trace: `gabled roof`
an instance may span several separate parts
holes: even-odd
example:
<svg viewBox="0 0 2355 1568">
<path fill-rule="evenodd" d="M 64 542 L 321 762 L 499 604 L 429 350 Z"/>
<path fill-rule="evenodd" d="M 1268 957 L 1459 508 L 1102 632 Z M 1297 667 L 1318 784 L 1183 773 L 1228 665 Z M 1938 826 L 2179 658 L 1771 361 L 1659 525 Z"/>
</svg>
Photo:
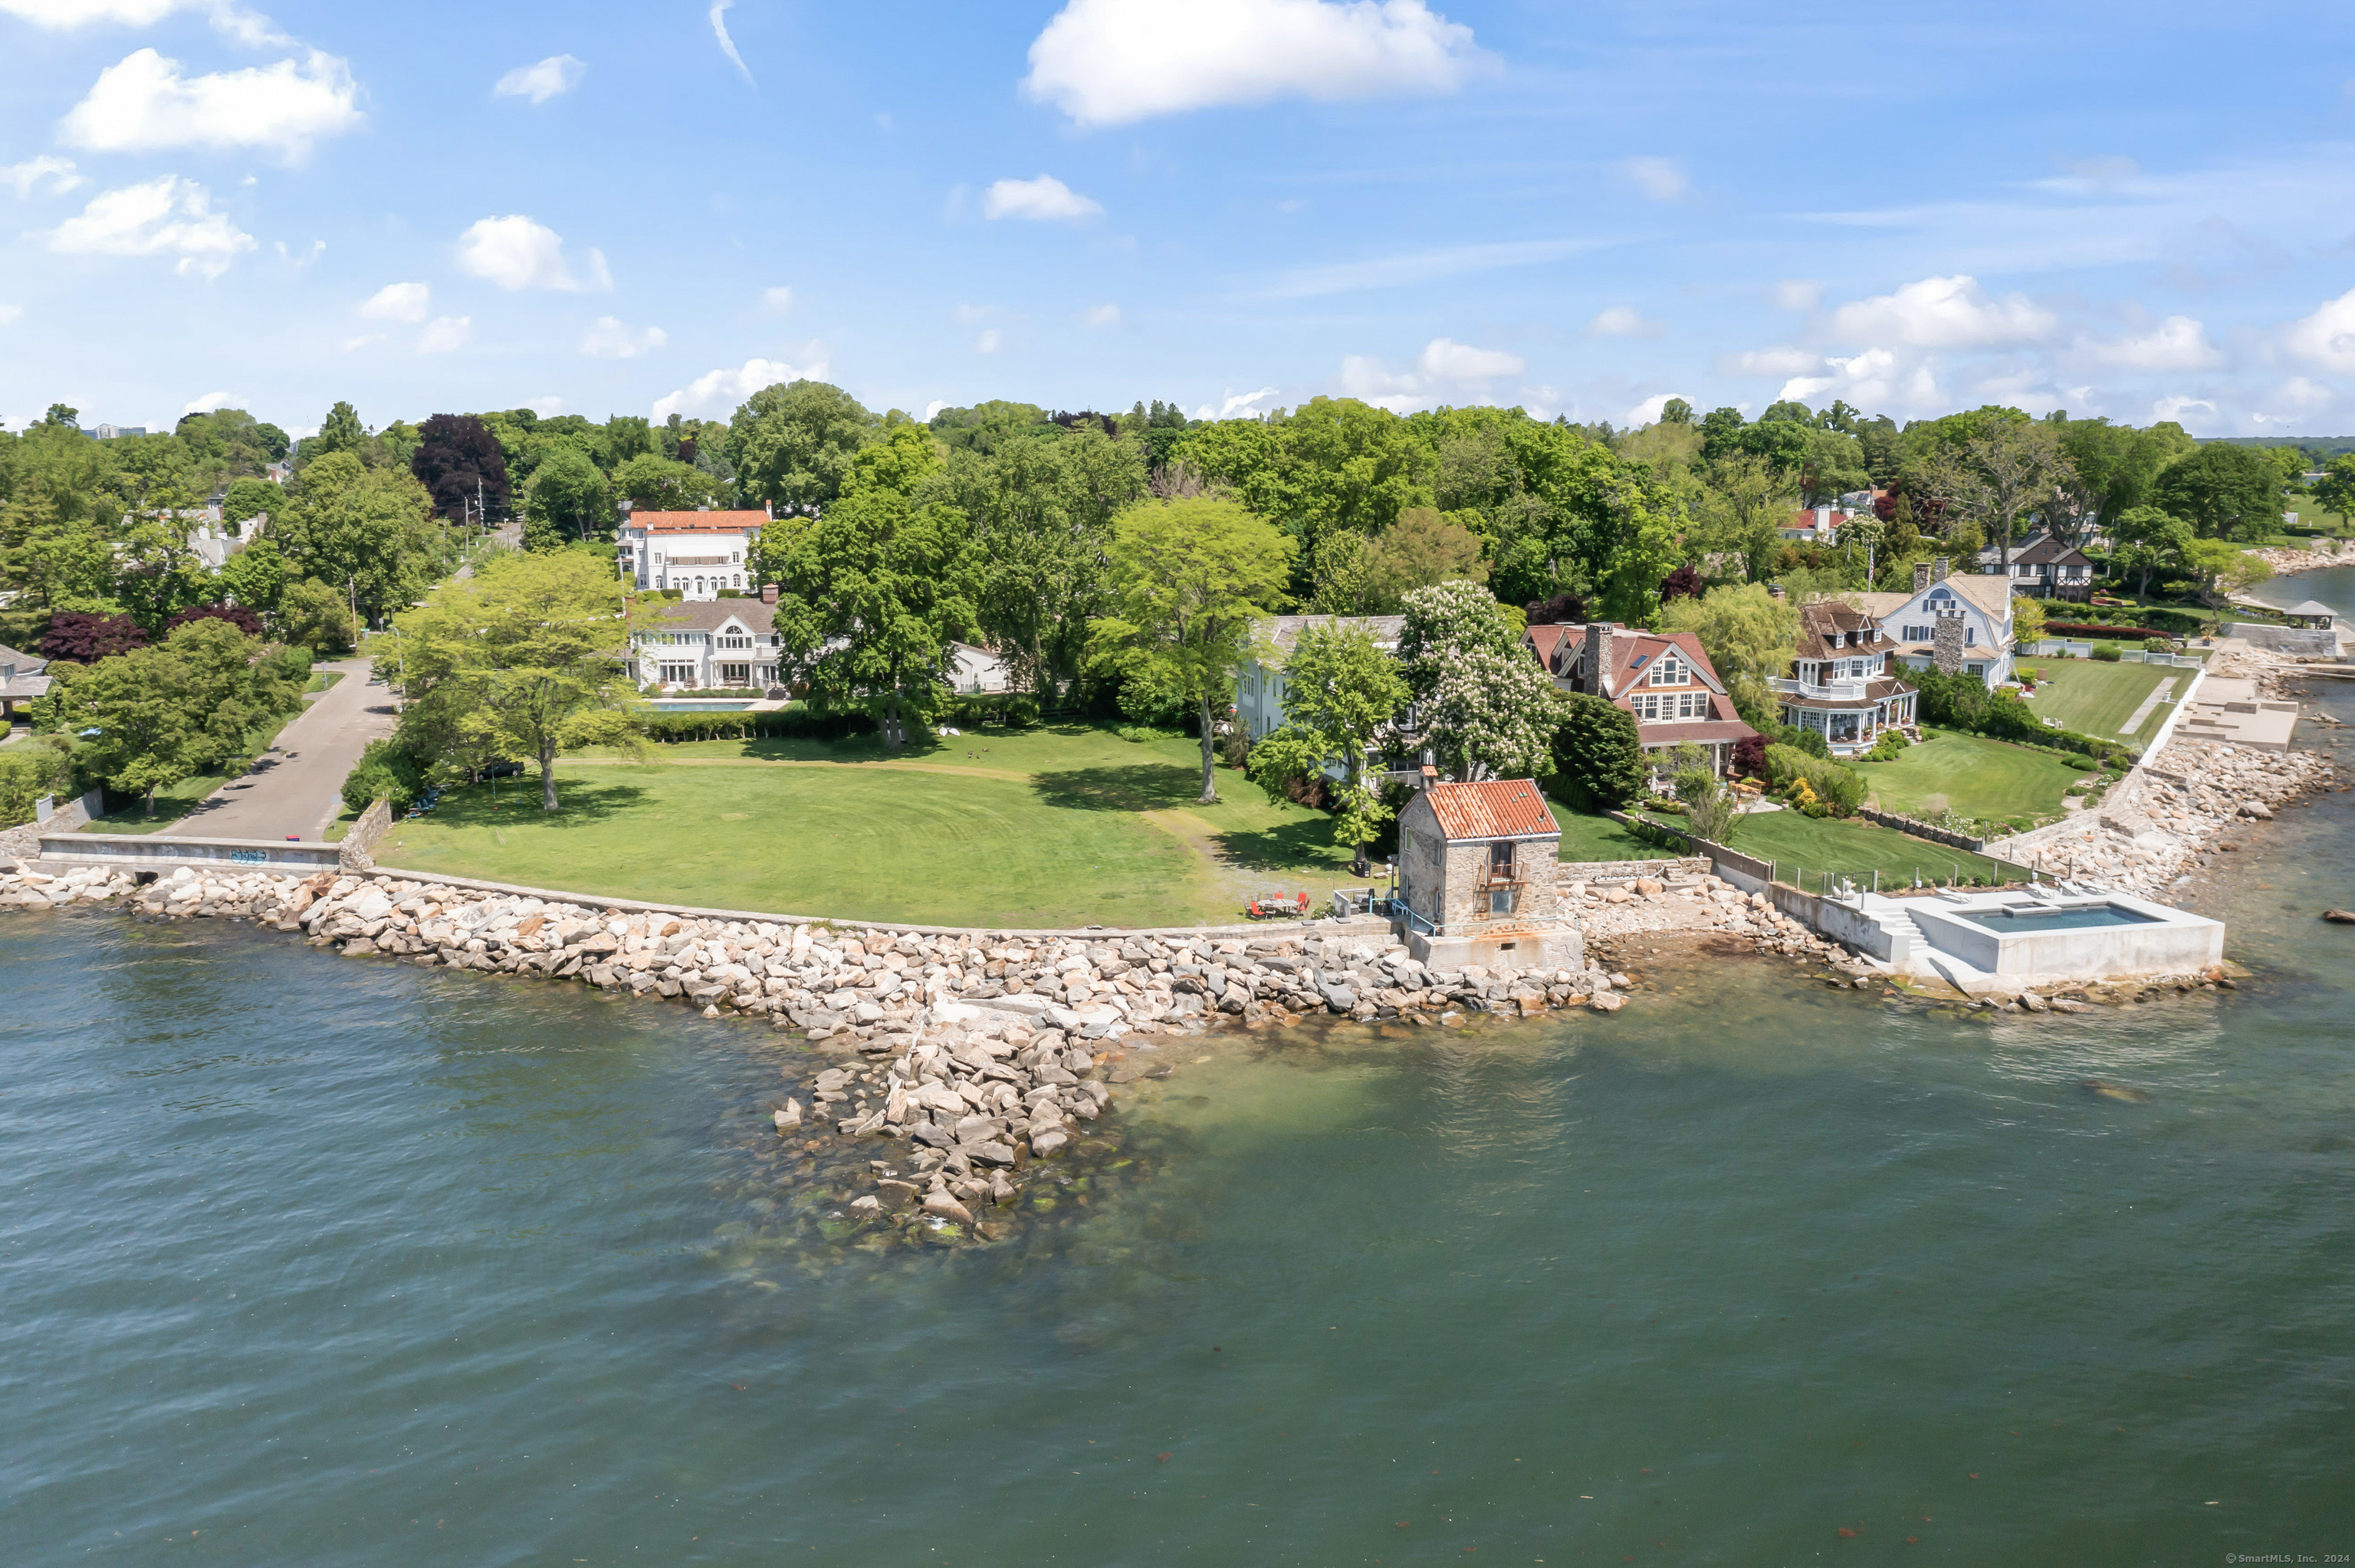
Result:
<svg viewBox="0 0 2355 1568">
<path fill-rule="evenodd" d="M 36 673 L 46 668 L 48 661 L 38 656 L 23 653 L 0 644 L 0 665 L 13 666 L 20 676 Z"/>
<path fill-rule="evenodd" d="M 1795 656 L 1798 660 L 1825 660 L 1885 649 L 1891 645 L 1874 618 L 1839 599 L 1824 599 L 1800 607 L 1800 628 Z M 1853 645 L 1846 641 L 1846 633 L 1860 630 L 1868 635 Z"/>
<path fill-rule="evenodd" d="M 2286 615 L 2303 617 L 2327 617 L 2337 618 L 2339 612 L 2318 601 L 2310 599 L 2301 604 L 2288 608 L 2282 612 Z"/>
<path fill-rule="evenodd" d="M 765 511 L 738 510 L 734 511 L 633 512 L 623 526 L 658 532 L 757 532 L 772 521 Z"/>
<path fill-rule="evenodd" d="M 2014 565 L 2041 565 L 2062 564 L 2091 566 L 2090 561 L 2076 548 L 2062 545 L 2048 535 L 2037 535 L 2011 555 Z"/>
<path fill-rule="evenodd" d="M 1349 617 L 1329 615 L 1275 616 L 1260 623 L 1260 632 L 1278 649 L 1278 661 L 1295 646 L 1301 633 L 1312 627 L 1364 630 L 1384 652 L 1395 652 L 1403 630 L 1403 615 Z"/>
<path fill-rule="evenodd" d="M 1582 638 L 1584 628 L 1581 623 L 1548 623 L 1528 626 L 1525 630 L 1524 641 L 1529 646 L 1542 666 L 1550 672 L 1556 658 L 1564 643 Z"/>
<path fill-rule="evenodd" d="M 1532 779 L 1434 783 L 1424 790 L 1444 835 L 1450 840 L 1474 840 L 1545 836 L 1558 837 L 1561 830 Z"/>
<path fill-rule="evenodd" d="M 640 599 L 635 629 L 640 631 L 686 630 L 718 630 L 732 618 L 756 635 L 766 635 L 773 631 L 776 608 L 757 598 L 691 601 L 666 601 Z"/>
<path fill-rule="evenodd" d="M 1683 656 L 1700 684 L 1722 696 L 1726 690 L 1694 633 L 1658 633 L 1614 627 L 1611 644 L 1612 668 L 1609 688 L 1615 701 L 1625 696 L 1640 676 L 1646 678 L 1656 661 L 1672 649 Z"/>
</svg>

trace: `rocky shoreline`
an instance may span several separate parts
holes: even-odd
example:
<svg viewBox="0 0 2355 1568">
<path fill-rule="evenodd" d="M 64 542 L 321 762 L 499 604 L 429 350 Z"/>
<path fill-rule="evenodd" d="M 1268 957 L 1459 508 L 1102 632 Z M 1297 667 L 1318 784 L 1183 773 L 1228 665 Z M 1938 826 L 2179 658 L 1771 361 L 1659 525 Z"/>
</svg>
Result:
<svg viewBox="0 0 2355 1568">
<path fill-rule="evenodd" d="M 2264 561 L 2276 576 L 2288 575 L 2312 570 L 2355 565 L 2355 546 L 2343 551 L 2278 547 L 2263 547 L 2243 552 Z"/>
</svg>

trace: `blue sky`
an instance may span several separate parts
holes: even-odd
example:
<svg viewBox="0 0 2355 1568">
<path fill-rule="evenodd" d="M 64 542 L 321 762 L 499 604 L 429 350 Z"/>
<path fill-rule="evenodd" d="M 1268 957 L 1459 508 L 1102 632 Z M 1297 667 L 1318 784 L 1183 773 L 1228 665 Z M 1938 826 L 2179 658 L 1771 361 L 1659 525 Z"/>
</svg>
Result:
<svg viewBox="0 0 2355 1568">
<path fill-rule="evenodd" d="M 1600 4 L 1119 0 L 879 6 L 777 0 L 369 6 L 175 0 L 0 0 L 0 415 L 16 426 L 60 399 L 93 422 L 168 424 L 189 407 L 240 406 L 297 430 L 347 397 L 371 423 L 475 408 L 720 417 L 767 380 L 819 375 L 879 408 L 1012 397 L 1067 409 L 1162 397 L 1215 414 L 1347 393 L 1402 408 L 1486 400 L 1625 424 L 1672 395 L 1756 411 L 1781 394 L 1911 418 L 1998 400 L 2230 435 L 2355 431 L 2355 7 L 2267 4 Z"/>
</svg>

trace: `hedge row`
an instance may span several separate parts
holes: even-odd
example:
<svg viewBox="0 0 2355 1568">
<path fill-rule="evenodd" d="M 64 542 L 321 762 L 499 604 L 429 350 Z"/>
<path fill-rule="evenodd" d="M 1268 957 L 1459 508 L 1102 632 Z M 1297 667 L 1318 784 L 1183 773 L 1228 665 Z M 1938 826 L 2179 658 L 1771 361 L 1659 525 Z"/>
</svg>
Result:
<svg viewBox="0 0 2355 1568">
<path fill-rule="evenodd" d="M 653 712 L 641 716 L 641 734 L 656 743 L 738 738 L 786 738 L 835 742 L 880 730 L 878 717 L 861 709 L 833 710 L 797 705 L 771 711 Z M 1037 699 L 1023 693 L 950 698 L 929 716 L 929 724 L 964 728 L 993 724 L 1021 728 L 1039 722 Z"/>
</svg>

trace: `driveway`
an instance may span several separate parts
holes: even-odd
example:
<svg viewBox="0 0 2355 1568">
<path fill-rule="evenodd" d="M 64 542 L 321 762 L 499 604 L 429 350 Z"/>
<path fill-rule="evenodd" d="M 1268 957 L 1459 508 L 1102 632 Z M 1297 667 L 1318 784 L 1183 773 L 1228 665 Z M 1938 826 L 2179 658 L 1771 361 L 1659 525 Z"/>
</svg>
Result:
<svg viewBox="0 0 2355 1568">
<path fill-rule="evenodd" d="M 292 837 L 316 842 L 341 809 L 340 787 L 369 741 L 390 735 L 397 716 L 397 702 L 386 687 L 370 683 L 371 661 L 361 659 L 319 664 L 315 670 L 342 672 L 344 679 L 313 699 L 305 711 L 293 719 L 250 772 L 216 790 L 172 831 L 176 834 L 199 837 L 282 841 Z"/>
</svg>

